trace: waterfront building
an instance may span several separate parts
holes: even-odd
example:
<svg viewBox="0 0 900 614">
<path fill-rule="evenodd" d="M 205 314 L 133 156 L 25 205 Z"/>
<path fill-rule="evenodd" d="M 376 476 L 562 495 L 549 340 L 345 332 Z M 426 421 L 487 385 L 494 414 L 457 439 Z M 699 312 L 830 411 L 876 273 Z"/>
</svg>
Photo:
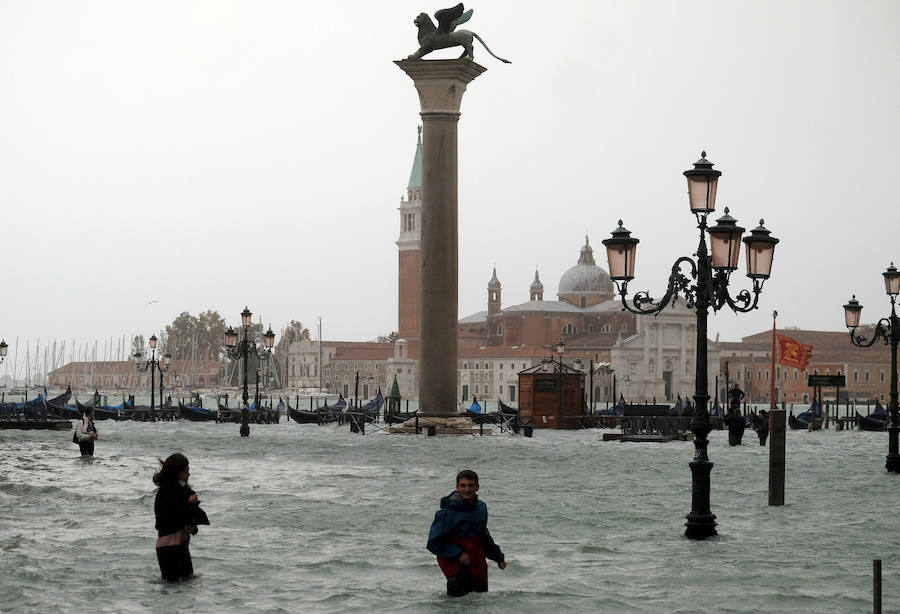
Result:
<svg viewBox="0 0 900 614">
<path fill-rule="evenodd" d="M 64 389 L 71 384 L 73 391 L 90 394 L 96 389 L 124 391 L 133 391 L 151 387 L 151 372 L 137 372 L 133 361 L 73 361 L 48 373 L 48 388 Z M 168 388 L 199 388 L 219 386 L 221 371 L 221 362 L 213 360 L 172 360 L 169 369 L 162 374 L 163 385 Z M 156 373 L 156 383 L 158 387 L 160 374 Z"/>
<path fill-rule="evenodd" d="M 879 342 L 864 350 L 851 345 L 847 332 L 815 331 L 796 329 L 777 329 L 777 333 L 813 347 L 811 359 L 807 367 L 803 369 L 776 364 L 774 372 L 776 400 L 788 406 L 792 404 L 808 405 L 814 393 L 807 383 L 807 375 L 845 375 L 846 388 L 841 389 L 841 402 L 862 403 L 879 401 L 886 406 L 890 387 L 890 347 Z M 730 383 L 738 385 L 745 394 L 745 401 L 757 403 L 770 403 L 771 377 L 772 330 L 768 330 L 745 337 L 739 342 L 721 342 L 719 381 L 721 400 L 724 390 L 726 364 Z M 824 400 L 834 400 L 838 390 L 826 388 L 822 390 Z M 857 334 L 871 337 L 873 325 L 858 328 Z"/>
</svg>

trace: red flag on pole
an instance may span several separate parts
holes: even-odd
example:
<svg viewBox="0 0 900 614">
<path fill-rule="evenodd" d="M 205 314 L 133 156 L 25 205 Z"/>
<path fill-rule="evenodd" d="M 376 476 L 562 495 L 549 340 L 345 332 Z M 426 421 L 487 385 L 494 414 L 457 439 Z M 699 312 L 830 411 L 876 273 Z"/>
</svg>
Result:
<svg viewBox="0 0 900 614">
<path fill-rule="evenodd" d="M 779 364 L 804 369 L 809 363 L 812 354 L 813 346 L 801 343 L 791 338 L 776 333 L 779 357 L 778 360 Z"/>
</svg>

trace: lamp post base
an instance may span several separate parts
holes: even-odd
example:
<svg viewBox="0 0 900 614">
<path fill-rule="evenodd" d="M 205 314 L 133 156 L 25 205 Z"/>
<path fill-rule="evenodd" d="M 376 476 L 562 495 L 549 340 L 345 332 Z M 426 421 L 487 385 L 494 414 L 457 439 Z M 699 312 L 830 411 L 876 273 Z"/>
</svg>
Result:
<svg viewBox="0 0 900 614">
<path fill-rule="evenodd" d="M 685 532 L 685 536 L 691 539 L 697 540 L 701 540 L 717 535 L 715 518 L 717 517 L 713 513 L 703 514 L 695 514 L 691 513 L 686 516 L 687 521 L 685 524 L 686 528 Z"/>
<path fill-rule="evenodd" d="M 717 535 L 715 516 L 710 510 L 709 500 L 710 488 L 710 475 L 714 464 L 707 460 L 695 460 L 689 463 L 692 474 L 692 511 L 686 515 L 685 536 L 691 539 L 700 540 Z"/>
<path fill-rule="evenodd" d="M 247 409 L 242 409 L 242 422 L 239 431 L 241 437 L 249 437 L 250 431 L 248 420 L 248 413 L 249 413 Z"/>
<path fill-rule="evenodd" d="M 886 467 L 887 472 L 900 473 L 900 453 L 898 453 L 898 433 L 900 433 L 900 427 L 892 425 L 888 427 L 889 443 L 889 451 L 886 457 Z"/>
</svg>

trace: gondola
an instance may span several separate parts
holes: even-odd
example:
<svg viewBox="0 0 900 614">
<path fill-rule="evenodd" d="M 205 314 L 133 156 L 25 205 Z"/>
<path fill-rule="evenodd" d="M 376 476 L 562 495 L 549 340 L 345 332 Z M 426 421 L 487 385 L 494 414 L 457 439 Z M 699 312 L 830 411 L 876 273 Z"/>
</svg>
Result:
<svg viewBox="0 0 900 614">
<path fill-rule="evenodd" d="M 345 410 L 345 413 L 357 413 L 362 414 L 367 422 L 372 423 L 376 421 L 385 401 L 379 386 L 379 388 L 375 396 L 365 404 L 355 409 Z"/>
<path fill-rule="evenodd" d="M 789 415 L 789 425 L 791 429 L 800 430 L 808 430 L 811 423 L 813 430 L 821 430 L 824 418 L 821 408 L 817 402 L 813 401 L 809 409 L 799 414 L 795 417 L 792 412 Z"/>
<path fill-rule="evenodd" d="M 887 427 L 887 413 L 884 407 L 876 399 L 876 406 L 874 410 L 866 416 L 862 416 L 858 411 L 856 412 L 857 420 L 860 430 L 871 431 L 885 431 Z"/>
<path fill-rule="evenodd" d="M 290 418 L 299 424 L 315 424 L 319 423 L 321 417 L 318 411 L 308 410 L 303 410 L 292 408 L 288 400 L 286 407 L 288 415 Z M 299 404 L 299 398 L 298 400 L 298 406 Z"/>
<path fill-rule="evenodd" d="M 68 405 L 72 395 L 71 387 L 67 386 L 66 392 L 54 398 L 47 401 L 47 405 L 48 413 L 61 419 L 80 419 L 81 415 L 76 406 Z"/>
<path fill-rule="evenodd" d="M 179 409 L 182 418 L 191 421 L 203 422 L 216 420 L 217 416 L 217 412 L 213 410 L 193 405 L 186 405 L 179 400 Z"/>
<path fill-rule="evenodd" d="M 316 410 L 320 413 L 320 422 L 330 422 L 339 421 L 347 407 L 347 403 L 342 394 L 339 394 L 339 399 L 332 405 L 328 405 L 327 401 L 325 401 L 324 405 Z"/>
<path fill-rule="evenodd" d="M 481 405 L 477 401 L 473 395 L 473 401 L 469 408 L 466 411 L 466 415 L 471 419 L 474 424 L 501 424 L 504 420 L 504 415 L 501 411 L 491 412 L 485 412 Z M 514 415 L 518 414 L 510 414 Z"/>
</svg>

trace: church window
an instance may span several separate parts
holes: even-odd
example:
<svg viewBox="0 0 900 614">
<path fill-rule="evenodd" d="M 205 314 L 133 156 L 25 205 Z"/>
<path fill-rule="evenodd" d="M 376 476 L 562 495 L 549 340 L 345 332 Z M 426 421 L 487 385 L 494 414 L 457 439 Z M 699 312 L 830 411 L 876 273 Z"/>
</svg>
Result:
<svg viewBox="0 0 900 614">
<path fill-rule="evenodd" d="M 594 326 L 593 324 L 589 324 L 588 327 L 588 333 L 591 334 L 594 332 Z"/>
<path fill-rule="evenodd" d="M 479 366 L 479 363 L 475 363 L 475 367 L 474 367 L 477 371 L 480 367 Z"/>
<path fill-rule="evenodd" d="M 502 335 L 503 333 L 503 327 L 502 323 L 501 323 L 497 325 L 497 335 Z"/>
<path fill-rule="evenodd" d="M 563 334 L 569 335 L 573 335 L 576 334 L 576 329 L 574 325 L 570 323 L 566 324 L 563 328 Z"/>
<path fill-rule="evenodd" d="M 464 362 L 463 365 L 463 369 L 468 369 L 467 363 Z"/>
<path fill-rule="evenodd" d="M 865 371 L 865 381 L 868 382 L 870 381 L 870 373 L 869 371 Z"/>
<path fill-rule="evenodd" d="M 798 369 L 795 368 L 793 371 L 793 377 L 794 381 L 797 381 L 798 379 Z"/>
<path fill-rule="evenodd" d="M 581 296 L 580 299 L 580 306 L 581 308 L 585 308 L 586 306 L 586 298 L 585 296 Z"/>
<path fill-rule="evenodd" d="M 477 383 L 475 386 L 475 393 L 478 394 L 479 392 L 479 386 Z"/>
<path fill-rule="evenodd" d="M 499 367 L 501 370 L 505 367 L 503 367 L 503 363 L 500 363 Z"/>
<path fill-rule="evenodd" d="M 612 331 L 612 325 L 607 323 L 607 324 L 602 325 L 601 330 L 601 332 L 606 333 L 611 333 Z"/>
<path fill-rule="evenodd" d="M 885 372 L 882 370 L 880 373 L 880 381 L 883 382 L 885 381 Z"/>
</svg>

